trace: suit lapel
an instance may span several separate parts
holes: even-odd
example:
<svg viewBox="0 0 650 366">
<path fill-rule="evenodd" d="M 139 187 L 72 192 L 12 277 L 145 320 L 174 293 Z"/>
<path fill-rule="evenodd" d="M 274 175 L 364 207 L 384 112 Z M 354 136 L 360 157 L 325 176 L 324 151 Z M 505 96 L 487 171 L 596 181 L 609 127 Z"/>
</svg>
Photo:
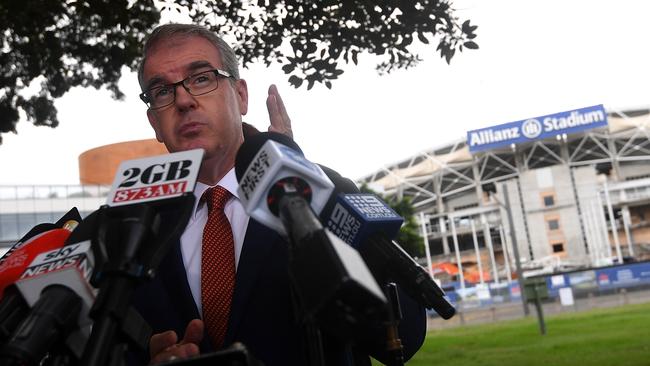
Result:
<svg viewBox="0 0 650 366">
<path fill-rule="evenodd" d="M 177 330 L 179 337 L 185 332 L 185 327 L 192 319 L 201 319 L 188 282 L 181 251 L 180 238 L 172 244 L 168 253 L 163 260 L 160 266 L 162 270 L 157 273 L 163 286 L 167 292 L 171 307 L 177 315 L 183 328 Z M 170 226 L 178 218 L 173 214 L 164 215 L 161 226 L 165 227 Z M 203 352 L 211 351 L 213 348 L 206 333 L 200 346 Z"/>
<path fill-rule="evenodd" d="M 169 255 L 164 259 L 165 263 L 161 267 L 166 269 L 159 273 L 164 286 L 167 290 L 169 294 L 169 298 L 173 306 L 185 324 L 193 319 L 200 318 L 198 311 L 189 287 L 180 249 L 180 240 L 172 246 Z"/>
<path fill-rule="evenodd" d="M 251 217 L 249 222 L 240 258 L 237 269 L 235 287 L 231 306 L 231 310 L 227 332 L 225 337 L 224 344 L 231 344 L 235 335 L 234 330 L 238 328 L 239 323 L 244 315 L 243 313 L 255 283 L 260 269 L 268 259 L 271 250 L 275 241 L 279 240 L 280 236 L 272 230 L 259 223 Z"/>
</svg>

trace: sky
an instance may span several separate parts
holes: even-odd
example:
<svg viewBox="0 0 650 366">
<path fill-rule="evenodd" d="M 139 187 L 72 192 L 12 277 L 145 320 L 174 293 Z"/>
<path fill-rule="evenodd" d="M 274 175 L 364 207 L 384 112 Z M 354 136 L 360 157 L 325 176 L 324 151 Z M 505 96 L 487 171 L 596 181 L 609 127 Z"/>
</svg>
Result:
<svg viewBox="0 0 650 366">
<path fill-rule="evenodd" d="M 481 49 L 458 52 L 449 65 L 435 53 L 436 43 L 419 51 L 425 61 L 416 67 L 379 76 L 374 69 L 376 63 L 372 56 L 360 56 L 358 66 L 349 65 L 330 90 L 318 84 L 311 90 L 292 88 L 278 65 L 254 65 L 240 72 L 249 86 L 249 112 L 243 119 L 264 131 L 269 125 L 265 102 L 268 86 L 273 83 L 278 86 L 292 121 L 295 138 L 309 160 L 326 165 L 353 179 L 358 179 L 415 154 L 465 139 L 469 130 L 600 104 L 609 110 L 650 108 L 650 2 L 633 0 L 608 1 L 600 0 L 547 0 L 543 1 L 501 0 L 455 0 L 456 15 L 478 26 L 476 41 Z M 146 119 L 146 106 L 138 99 L 139 89 L 135 73 L 126 72 L 119 83 L 127 99 L 115 102 L 105 90 L 75 88 L 56 102 L 60 124 L 58 128 L 36 127 L 25 121 L 18 122 L 18 134 L 3 134 L 3 142 L 0 146 L 0 185 L 79 184 L 78 157 L 84 151 L 107 144 L 155 137 Z"/>
</svg>

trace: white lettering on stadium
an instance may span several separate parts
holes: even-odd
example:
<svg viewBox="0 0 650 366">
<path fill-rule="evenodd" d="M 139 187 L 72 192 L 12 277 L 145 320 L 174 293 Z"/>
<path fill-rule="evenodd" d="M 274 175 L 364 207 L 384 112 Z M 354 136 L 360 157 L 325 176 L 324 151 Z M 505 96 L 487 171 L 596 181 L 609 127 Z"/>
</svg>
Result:
<svg viewBox="0 0 650 366">
<path fill-rule="evenodd" d="M 470 138 L 470 146 L 489 144 L 508 140 L 518 138 L 520 137 L 520 132 L 518 127 L 504 128 L 506 129 L 494 130 L 491 129 L 472 132 Z"/>
<path fill-rule="evenodd" d="M 569 128 L 602 122 L 606 120 L 605 113 L 601 110 L 597 110 L 584 113 L 577 111 L 572 112 L 566 117 L 547 117 L 543 119 L 544 132 L 549 132 L 558 131 Z M 510 127 L 495 130 L 489 129 L 471 132 L 469 142 L 471 146 L 477 146 L 491 144 L 518 138 L 520 137 L 520 132 L 519 127 Z"/>
<path fill-rule="evenodd" d="M 548 117 L 543 120 L 545 132 L 549 132 L 584 125 L 605 121 L 605 114 L 601 111 L 593 111 L 582 114 L 577 111 L 572 111 L 568 117 L 564 117 L 556 118 Z"/>
</svg>

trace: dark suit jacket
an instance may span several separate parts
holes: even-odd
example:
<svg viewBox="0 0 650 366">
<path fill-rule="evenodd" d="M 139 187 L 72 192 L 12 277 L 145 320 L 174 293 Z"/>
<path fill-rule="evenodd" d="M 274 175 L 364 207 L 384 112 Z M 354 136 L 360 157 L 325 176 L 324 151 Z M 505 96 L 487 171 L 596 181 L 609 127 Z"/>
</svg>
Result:
<svg viewBox="0 0 650 366">
<path fill-rule="evenodd" d="M 278 234 L 251 218 L 249 222 L 238 266 L 229 322 L 224 347 L 236 342 L 242 342 L 254 356 L 268 366 L 308 365 L 306 356 L 305 331 L 296 318 L 291 297 L 288 268 L 288 245 Z M 139 287 L 135 294 L 133 304 L 151 326 L 154 334 L 173 329 L 182 339 L 186 327 L 190 320 L 200 318 L 188 284 L 179 242 L 173 246 L 160 265 L 154 280 Z M 365 335 L 356 341 L 352 347 L 331 335 L 323 334 L 323 344 L 327 365 L 370 365 L 368 354 L 381 361 L 386 359 L 384 336 L 387 332 L 379 323 L 377 328 L 364 330 Z M 424 309 L 404 294 L 400 293 L 401 306 L 404 317 L 399 329 L 406 359 L 410 358 L 421 346 L 426 332 L 426 317 Z M 148 363 L 148 354 L 131 354 L 128 362 L 133 365 Z M 202 353 L 214 351 L 206 334 L 200 347 Z M 166 228 L 165 222 L 172 223 L 175 217 L 164 217 L 161 227 Z"/>
</svg>

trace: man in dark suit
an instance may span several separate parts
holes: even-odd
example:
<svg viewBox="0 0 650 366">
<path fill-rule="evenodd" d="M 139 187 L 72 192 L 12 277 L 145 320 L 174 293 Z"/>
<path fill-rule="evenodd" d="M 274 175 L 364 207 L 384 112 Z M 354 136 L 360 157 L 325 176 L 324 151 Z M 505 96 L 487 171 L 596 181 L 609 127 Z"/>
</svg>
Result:
<svg viewBox="0 0 650 366">
<path fill-rule="evenodd" d="M 169 24 L 157 28 L 149 37 L 144 47 L 144 58 L 139 73 L 143 101 L 148 104 L 147 116 L 158 140 L 164 143 L 171 153 L 202 147 L 205 151 L 195 191 L 197 201 L 195 210 L 180 240 L 165 258 L 154 281 L 139 288 L 135 295 L 134 304 L 156 333 L 150 340 L 149 357 L 143 355 L 138 362 L 155 364 L 173 359 L 189 357 L 225 347 L 235 342 L 242 342 L 253 355 L 267 365 L 306 365 L 304 332 L 295 311 L 289 284 L 287 260 L 287 243 L 277 234 L 246 215 L 237 196 L 234 162 L 235 156 L 244 139 L 244 129 L 252 129 L 241 122 L 248 109 L 248 94 L 246 82 L 239 77 L 237 62 L 231 47 L 207 29 L 192 25 Z M 379 359 L 385 358 L 383 329 L 364 329 L 367 336 L 359 338 L 353 346 L 327 334 L 322 341 L 327 365 L 369 364 L 368 353 Z M 424 309 L 405 296 L 401 296 L 405 318 L 400 327 L 405 356 L 409 358 L 422 344 L 426 327 Z M 220 215 L 227 218 L 227 248 L 206 264 L 206 257 L 215 255 L 206 244 L 214 234 L 206 234 L 213 221 L 212 198 L 204 197 L 216 191 L 224 192 Z M 269 130 L 292 136 L 291 123 L 276 87 L 272 85 L 266 102 L 270 119 Z M 206 282 L 215 267 L 231 269 Z M 230 275 L 234 283 L 230 287 L 222 285 Z M 161 225 L 173 221 L 175 217 L 166 217 Z M 219 302 L 216 306 L 208 301 L 214 298 Z M 224 230 L 221 226 L 217 231 L 220 237 Z"/>
</svg>

